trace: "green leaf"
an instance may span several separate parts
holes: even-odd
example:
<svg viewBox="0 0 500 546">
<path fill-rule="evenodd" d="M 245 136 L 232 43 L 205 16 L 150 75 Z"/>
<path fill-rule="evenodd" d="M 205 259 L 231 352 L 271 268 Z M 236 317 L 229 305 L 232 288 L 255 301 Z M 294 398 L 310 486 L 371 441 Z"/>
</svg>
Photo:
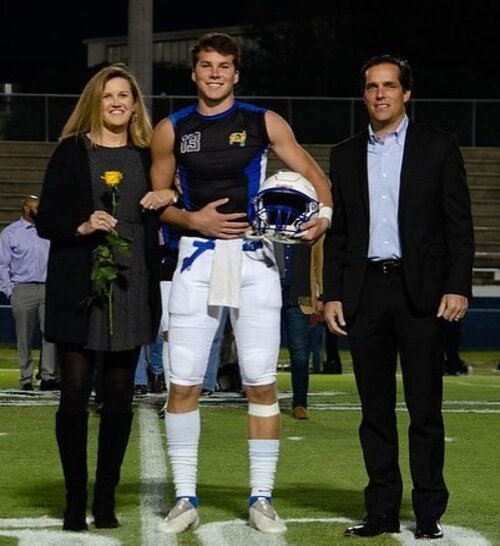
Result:
<svg viewBox="0 0 500 546">
<path fill-rule="evenodd" d="M 108 307 L 109 334 L 113 335 L 113 293 L 114 285 L 118 277 L 119 270 L 125 268 L 116 263 L 116 255 L 120 255 L 126 257 L 132 257 L 132 252 L 130 246 L 132 239 L 119 234 L 116 230 L 112 230 L 105 235 L 105 243 L 98 245 L 93 252 L 93 261 L 91 274 L 91 278 L 94 288 L 94 292 L 82 301 L 83 305 L 89 306 L 98 298 L 106 302 Z M 115 215 L 119 194 L 115 188 L 111 188 L 111 192 L 113 217 Z"/>
</svg>

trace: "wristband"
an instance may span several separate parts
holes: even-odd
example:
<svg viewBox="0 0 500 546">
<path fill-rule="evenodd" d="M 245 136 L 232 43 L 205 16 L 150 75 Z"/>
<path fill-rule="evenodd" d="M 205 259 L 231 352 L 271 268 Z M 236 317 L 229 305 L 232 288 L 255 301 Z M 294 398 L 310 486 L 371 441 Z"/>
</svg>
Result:
<svg viewBox="0 0 500 546">
<path fill-rule="evenodd" d="M 324 205 L 320 205 L 319 213 L 318 214 L 318 218 L 326 218 L 328 221 L 328 227 L 330 227 L 332 222 L 333 208 L 329 206 Z"/>
</svg>

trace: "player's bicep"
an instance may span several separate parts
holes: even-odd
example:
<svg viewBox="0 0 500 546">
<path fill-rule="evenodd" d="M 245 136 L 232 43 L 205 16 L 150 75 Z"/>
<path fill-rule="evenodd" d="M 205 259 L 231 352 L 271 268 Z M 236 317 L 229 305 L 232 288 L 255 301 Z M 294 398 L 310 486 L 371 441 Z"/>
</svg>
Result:
<svg viewBox="0 0 500 546">
<path fill-rule="evenodd" d="M 171 187 L 173 183 L 176 166 L 174 151 L 175 133 L 171 121 L 167 118 L 158 123 L 153 132 L 151 147 L 152 162 L 151 171 L 152 186 L 154 190 L 164 189 Z"/>
</svg>

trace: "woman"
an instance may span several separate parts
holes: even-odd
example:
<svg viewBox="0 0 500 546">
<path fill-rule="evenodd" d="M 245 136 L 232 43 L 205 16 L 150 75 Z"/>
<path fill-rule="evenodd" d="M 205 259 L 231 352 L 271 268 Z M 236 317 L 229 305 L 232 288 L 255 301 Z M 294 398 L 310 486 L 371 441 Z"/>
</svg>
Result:
<svg viewBox="0 0 500 546">
<path fill-rule="evenodd" d="M 87 445 L 88 403 L 92 387 L 96 361 L 102 368 L 103 409 L 101 414 L 96 479 L 92 509 L 96 528 L 113 528 L 119 525 L 114 510 L 114 495 L 131 428 L 135 369 L 140 346 L 151 342 L 158 328 L 160 314 L 158 228 L 155 208 L 170 203 L 175 197 L 174 192 L 155 194 L 149 192 L 150 142 L 152 131 L 138 83 L 123 65 L 111 65 L 102 69 L 87 83 L 77 104 L 62 132 L 61 139 L 48 164 L 36 224 L 39 235 L 51 241 L 46 290 L 46 337 L 57 344 L 60 359 L 62 388 L 59 408 L 56 417 L 56 435 L 65 479 L 66 501 L 63 529 L 77 531 L 86 530 L 87 480 Z M 103 263 L 96 260 L 96 250 L 115 249 L 108 238 L 110 234 L 130 250 L 130 256 L 115 253 L 111 263 L 117 276 L 105 284 L 104 298 L 98 297 L 95 276 L 103 272 Z"/>
</svg>

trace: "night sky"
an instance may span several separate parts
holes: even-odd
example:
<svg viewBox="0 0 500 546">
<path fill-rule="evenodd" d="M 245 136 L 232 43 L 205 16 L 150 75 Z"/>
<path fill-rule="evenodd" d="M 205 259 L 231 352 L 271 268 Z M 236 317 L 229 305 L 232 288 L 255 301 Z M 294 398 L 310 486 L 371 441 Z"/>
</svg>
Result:
<svg viewBox="0 0 500 546">
<path fill-rule="evenodd" d="M 154 0 L 154 31 L 215 27 L 233 24 L 256 24 L 279 20 L 299 21 L 313 15 L 323 20 L 342 21 L 342 35 L 335 52 L 325 51 L 335 65 L 335 74 L 350 79 L 362 62 L 369 56 L 390 51 L 402 54 L 409 59 L 424 92 L 421 96 L 459 96 L 481 98 L 500 98 L 500 71 L 498 65 L 498 26 L 500 19 L 500 2 L 493 0 L 477 0 L 464 6 L 458 6 L 456 0 L 421 0 L 417 2 L 344 0 L 214 0 L 197 7 L 187 1 Z M 86 77 L 86 50 L 81 41 L 86 38 L 127 34 L 128 0 L 66 0 L 61 2 L 36 0 L 0 0 L 0 82 L 14 82 L 20 84 L 22 91 L 36 92 L 37 87 L 46 92 L 79 92 Z M 72 89 L 51 89 L 50 85 L 61 86 L 61 75 L 78 82 Z M 306 52 L 310 44 L 304 43 Z"/>
<path fill-rule="evenodd" d="M 127 35 L 128 0 L 92 0 L 55 2 L 38 0 L 0 0 L 0 82 L 25 82 L 29 80 L 29 73 L 35 71 L 41 65 L 49 69 L 57 67 L 66 71 L 68 65 L 73 65 L 75 69 L 84 68 L 86 61 L 86 48 L 81 42 L 86 38 L 122 35 Z M 185 2 L 174 2 L 163 0 L 154 0 L 154 32 L 187 28 L 200 28 L 212 25 L 236 24 L 248 17 L 244 6 L 235 13 L 235 2 L 219 1 L 208 4 L 203 8 L 194 10 L 192 4 Z"/>
</svg>

